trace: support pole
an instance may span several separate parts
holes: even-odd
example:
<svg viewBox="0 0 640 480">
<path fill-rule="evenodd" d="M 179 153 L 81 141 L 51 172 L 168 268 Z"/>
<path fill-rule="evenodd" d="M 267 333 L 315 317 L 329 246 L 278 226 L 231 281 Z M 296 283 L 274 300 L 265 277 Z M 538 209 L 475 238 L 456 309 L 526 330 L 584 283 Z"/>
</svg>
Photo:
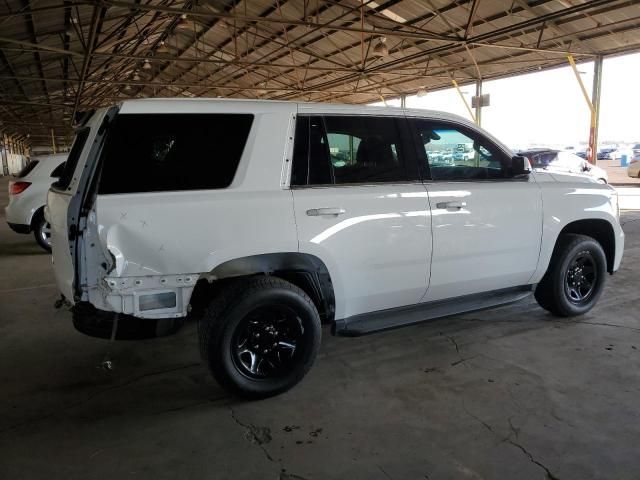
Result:
<svg viewBox="0 0 640 480">
<path fill-rule="evenodd" d="M 401 105 L 400 105 L 402 109 L 406 108 L 406 98 L 407 98 L 406 94 L 404 94 L 400 96 Z"/>
<path fill-rule="evenodd" d="M 56 150 L 56 146 L 54 133 L 54 129 L 52 127 L 51 132 L 51 137 L 53 153 L 54 155 L 57 153 Z"/>
<path fill-rule="evenodd" d="M 590 111 L 590 124 L 589 147 L 587 151 L 587 160 L 592 164 L 596 165 L 597 153 L 597 141 L 596 136 L 597 132 L 598 114 L 597 107 L 589 96 L 576 65 L 575 61 L 572 55 L 568 55 L 567 57 Z M 594 75 L 594 98 L 599 104 L 600 93 L 599 95 L 600 84 L 600 80 L 596 80 Z M 601 68 L 602 56 L 599 56 L 600 64 L 597 74 L 601 76 Z M 597 84 L 598 91 L 596 96 L 596 83 Z M 596 59 L 596 64 L 599 62 Z"/>
<path fill-rule="evenodd" d="M 6 137 L 3 132 L 0 138 L 2 150 L 1 156 L 2 155 L 1 161 L 2 159 L 2 173 L 4 176 L 9 175 L 8 159 L 7 154 L 7 146 Z"/>
<path fill-rule="evenodd" d="M 592 96 L 591 100 L 594 110 L 591 121 L 589 145 L 592 156 L 591 163 L 596 164 L 597 159 L 598 143 L 599 121 L 601 90 L 602 79 L 603 59 L 603 55 L 598 55 L 594 62 L 594 72 Z"/>
<path fill-rule="evenodd" d="M 455 88 L 466 108 L 473 122 L 476 122 L 476 118 L 471 108 L 460 89 L 458 84 L 456 80 L 452 78 L 451 80 L 453 85 Z"/>
<path fill-rule="evenodd" d="M 476 124 L 481 127 L 482 107 L 481 101 L 482 91 L 482 80 L 478 79 L 476 82 L 476 105 L 475 112 Z"/>
</svg>

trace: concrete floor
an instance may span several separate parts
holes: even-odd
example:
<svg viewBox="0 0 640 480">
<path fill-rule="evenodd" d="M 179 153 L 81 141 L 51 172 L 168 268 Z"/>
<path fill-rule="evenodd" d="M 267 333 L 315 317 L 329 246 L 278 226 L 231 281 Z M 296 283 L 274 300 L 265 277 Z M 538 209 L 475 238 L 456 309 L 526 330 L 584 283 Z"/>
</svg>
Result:
<svg viewBox="0 0 640 480">
<path fill-rule="evenodd" d="M 69 312 L 52 308 L 57 295 L 48 258 L 30 237 L 10 233 L 0 212 L 0 479 L 116 479 L 128 478 L 179 479 L 512 479 L 637 479 L 640 475 L 640 314 L 638 308 L 640 241 L 640 212 L 624 214 L 627 244 L 621 272 L 610 278 L 600 304 L 589 314 L 576 320 L 556 320 L 531 302 L 427 323 L 422 325 L 356 339 L 331 337 L 327 329 L 317 363 L 302 384 L 282 396 L 249 404 L 229 397 L 211 378 L 198 357 L 195 326 L 189 324 L 176 336 L 151 341 L 117 343 L 112 349 L 115 367 L 110 373 L 97 368 L 110 347 L 107 342 L 83 336 L 72 328 Z M 0 205 L 6 204 L 6 179 L 0 179 Z"/>
</svg>

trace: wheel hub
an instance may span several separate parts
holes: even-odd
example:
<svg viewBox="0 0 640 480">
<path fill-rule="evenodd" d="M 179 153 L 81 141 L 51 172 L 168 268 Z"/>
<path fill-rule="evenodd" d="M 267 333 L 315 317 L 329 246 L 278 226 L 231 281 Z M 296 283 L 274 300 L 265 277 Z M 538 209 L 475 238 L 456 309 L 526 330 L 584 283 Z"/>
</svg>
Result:
<svg viewBox="0 0 640 480">
<path fill-rule="evenodd" d="M 565 285 L 565 289 L 569 299 L 574 303 L 582 303 L 588 300 L 592 294 L 595 288 L 597 275 L 597 268 L 596 263 L 590 251 L 584 251 L 578 253 L 571 262 L 567 271 Z"/>
<path fill-rule="evenodd" d="M 291 369 L 298 351 L 298 342 L 304 333 L 300 320 L 294 312 L 287 308 L 272 308 L 262 308 L 249 314 L 239 326 L 234 335 L 235 340 L 232 345 L 232 355 L 237 368 L 245 375 L 252 378 L 270 378 L 282 376 Z"/>
</svg>

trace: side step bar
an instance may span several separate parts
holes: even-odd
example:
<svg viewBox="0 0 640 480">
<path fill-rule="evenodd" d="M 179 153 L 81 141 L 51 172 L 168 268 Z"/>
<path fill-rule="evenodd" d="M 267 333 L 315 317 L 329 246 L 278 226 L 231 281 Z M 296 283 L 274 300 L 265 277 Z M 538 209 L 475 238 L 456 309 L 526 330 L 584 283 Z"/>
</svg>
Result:
<svg viewBox="0 0 640 480">
<path fill-rule="evenodd" d="M 527 285 L 449 299 L 363 314 L 335 321 L 332 328 L 332 334 L 343 336 L 359 336 L 367 334 L 414 324 L 433 319 L 474 311 L 483 310 L 516 302 L 524 299 L 531 295 L 536 285 Z"/>
</svg>

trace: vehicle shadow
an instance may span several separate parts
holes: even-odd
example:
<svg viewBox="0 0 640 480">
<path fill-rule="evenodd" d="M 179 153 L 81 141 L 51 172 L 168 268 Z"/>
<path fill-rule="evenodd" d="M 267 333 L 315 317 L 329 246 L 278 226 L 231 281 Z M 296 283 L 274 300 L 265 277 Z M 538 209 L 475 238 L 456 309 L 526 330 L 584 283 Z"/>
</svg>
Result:
<svg viewBox="0 0 640 480">
<path fill-rule="evenodd" d="M 0 245 L 0 257 L 16 256 L 45 255 L 51 255 L 42 249 L 42 248 L 35 244 L 32 245 L 28 243 L 17 243 L 15 244 L 6 244 Z"/>
</svg>

